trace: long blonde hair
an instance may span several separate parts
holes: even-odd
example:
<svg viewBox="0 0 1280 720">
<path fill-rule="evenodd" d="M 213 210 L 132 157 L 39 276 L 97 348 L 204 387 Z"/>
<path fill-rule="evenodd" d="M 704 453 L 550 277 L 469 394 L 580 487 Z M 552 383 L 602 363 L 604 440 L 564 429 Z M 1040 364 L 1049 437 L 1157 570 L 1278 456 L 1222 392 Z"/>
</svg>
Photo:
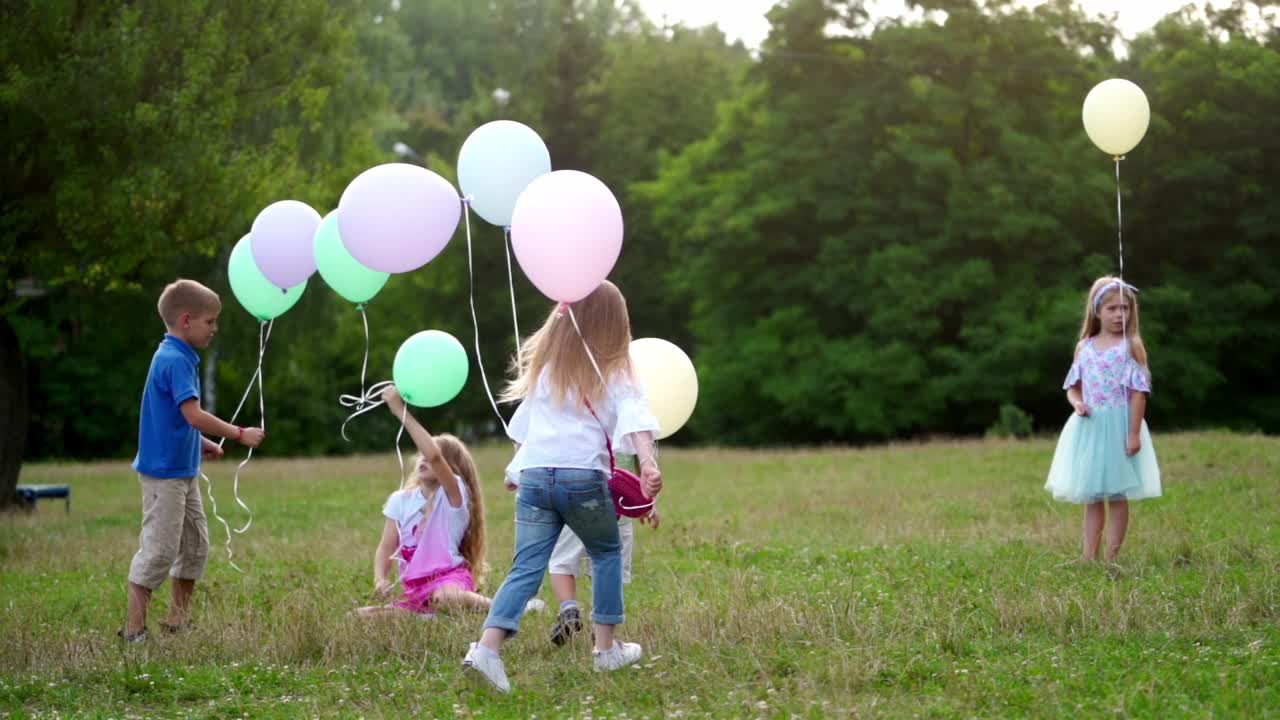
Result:
<svg viewBox="0 0 1280 720">
<path fill-rule="evenodd" d="M 1103 298 L 1118 291 L 1122 291 L 1130 309 L 1125 328 L 1133 358 L 1143 368 L 1147 368 L 1147 354 L 1140 333 L 1139 309 L 1136 294 L 1120 278 L 1112 276 L 1104 276 L 1095 280 L 1087 296 L 1084 317 L 1079 338 L 1081 342 L 1101 333 L 1101 320 L 1097 313 L 1097 309 L 1102 303 Z"/>
<path fill-rule="evenodd" d="M 606 280 L 588 296 L 570 305 L 569 310 L 562 315 L 558 306 L 551 311 L 541 327 L 525 340 L 512 367 L 515 376 L 499 396 L 503 402 L 519 401 L 529 396 L 542 372 L 546 370 L 552 396 L 559 404 L 571 393 L 596 403 L 605 395 L 605 387 L 593 366 L 573 323 L 574 318 L 605 379 L 619 373 L 632 371 L 629 350 L 631 339 L 629 316 L 625 299 L 617 287 Z"/>
<path fill-rule="evenodd" d="M 469 499 L 469 522 L 459 546 L 459 552 L 472 574 L 477 587 L 481 582 L 487 569 L 485 561 L 487 546 L 484 503 L 476 464 L 467 446 L 457 437 L 448 433 L 434 436 L 434 440 L 446 462 L 457 476 L 461 477 L 465 485 Z M 415 459 L 415 469 L 406 482 L 405 489 L 420 487 L 423 482 L 423 456 L 419 453 Z"/>
</svg>

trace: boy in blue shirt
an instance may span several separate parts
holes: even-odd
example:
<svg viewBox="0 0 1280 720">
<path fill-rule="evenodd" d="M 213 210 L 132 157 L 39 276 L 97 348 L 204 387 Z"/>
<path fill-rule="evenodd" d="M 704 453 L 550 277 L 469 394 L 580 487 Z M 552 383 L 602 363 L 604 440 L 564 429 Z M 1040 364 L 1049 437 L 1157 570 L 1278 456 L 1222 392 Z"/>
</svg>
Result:
<svg viewBox="0 0 1280 720">
<path fill-rule="evenodd" d="M 194 583 L 203 576 L 208 554 L 208 529 L 198 483 L 200 456 L 216 459 L 222 455 L 222 448 L 200 433 L 236 440 L 249 447 L 259 447 L 264 437 L 263 429 L 236 427 L 201 409 L 197 348 L 207 348 L 216 333 L 221 304 L 217 294 L 196 281 L 180 279 L 165 288 L 157 305 L 167 331 L 152 360 L 142 397 L 139 427 L 139 451 L 133 463 L 142 487 L 143 515 L 139 550 L 133 558 L 128 577 L 128 613 L 126 625 L 118 634 L 129 643 L 146 639 L 146 613 L 153 590 L 163 583 L 166 574 L 173 577 L 170 610 L 162 628 L 175 632 L 189 625 Z"/>
</svg>

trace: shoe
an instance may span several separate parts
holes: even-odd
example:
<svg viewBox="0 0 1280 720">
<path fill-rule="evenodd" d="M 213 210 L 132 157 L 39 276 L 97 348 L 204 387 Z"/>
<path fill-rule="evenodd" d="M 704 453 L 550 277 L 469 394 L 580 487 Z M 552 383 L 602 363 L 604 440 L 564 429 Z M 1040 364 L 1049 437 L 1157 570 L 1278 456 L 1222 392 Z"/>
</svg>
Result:
<svg viewBox="0 0 1280 720">
<path fill-rule="evenodd" d="M 468 651 L 463 660 L 463 671 L 472 678 L 481 679 L 500 692 L 509 694 L 510 686 L 505 671 L 504 663 L 496 653 L 480 647 L 477 643 L 471 643 Z"/>
<path fill-rule="evenodd" d="M 550 634 L 550 639 L 552 643 L 558 646 L 564 645 L 572 636 L 584 628 L 579 609 L 575 604 L 560 611 Z"/>
<path fill-rule="evenodd" d="M 191 622 L 175 625 L 160 621 L 159 626 L 162 631 L 169 634 L 177 634 L 193 630 L 195 626 Z"/>
<path fill-rule="evenodd" d="M 524 611 L 527 612 L 535 612 L 543 610 L 547 607 L 546 602 L 539 598 L 532 598 L 526 603 Z"/>
<path fill-rule="evenodd" d="M 642 647 L 637 643 L 628 643 L 615 641 L 614 646 L 606 651 L 593 651 L 593 657 L 594 669 L 598 672 L 614 671 L 635 663 L 642 658 Z"/>
<path fill-rule="evenodd" d="M 123 627 L 117 631 L 117 636 L 124 642 L 130 644 L 139 644 L 144 642 L 148 636 L 148 632 L 145 627 L 137 632 L 126 636 Z"/>
</svg>

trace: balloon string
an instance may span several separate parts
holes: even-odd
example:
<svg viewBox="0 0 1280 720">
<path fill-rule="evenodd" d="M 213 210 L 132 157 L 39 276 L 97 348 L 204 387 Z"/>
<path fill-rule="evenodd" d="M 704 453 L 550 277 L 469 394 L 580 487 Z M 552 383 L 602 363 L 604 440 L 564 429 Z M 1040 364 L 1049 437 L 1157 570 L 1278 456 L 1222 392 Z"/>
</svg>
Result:
<svg viewBox="0 0 1280 720">
<path fill-rule="evenodd" d="M 342 436 L 346 439 L 345 429 L 348 423 L 355 418 L 371 411 L 385 404 L 381 397 L 385 388 L 395 385 L 392 380 L 378 382 L 371 386 L 359 396 L 344 394 L 339 396 L 339 403 L 345 408 L 356 408 L 355 412 L 351 413 L 342 424 Z"/>
<path fill-rule="evenodd" d="M 511 247 L 511 230 L 510 226 L 504 226 L 504 246 L 509 284 L 509 289 L 511 304 L 517 361 L 518 363 L 521 355 L 521 338 L 518 326 L 518 316 L 514 291 L 514 286 L 511 257 L 512 252 Z"/>
<path fill-rule="evenodd" d="M 567 313 L 581 341 L 590 362 L 602 384 L 602 388 L 607 392 L 608 384 L 594 357 L 594 354 L 580 329 L 571 305 L 566 303 L 562 303 L 559 308 Z M 653 458 L 657 460 L 657 453 L 658 449 L 656 439 L 651 444 L 651 449 L 653 453 Z M 589 404 L 587 409 L 591 410 Z M 600 422 L 597 416 L 597 422 Z M 592 414 L 595 414 L 592 409 Z"/>
<path fill-rule="evenodd" d="M 362 361 L 360 385 L 360 395 L 356 396 L 345 394 L 339 395 L 339 404 L 345 407 L 356 407 L 358 411 L 348 416 L 341 425 L 340 434 L 346 442 L 350 441 L 345 432 L 347 424 L 355 417 L 370 408 L 364 407 L 370 402 L 379 400 L 381 389 L 389 383 L 382 383 L 378 385 L 378 394 L 370 398 L 370 391 L 366 391 L 365 387 L 370 346 L 370 338 L 366 311 L 363 304 L 359 304 L 355 307 L 360 313 L 364 330 L 364 353 Z"/>
<path fill-rule="evenodd" d="M 1119 273 L 1119 278 L 1123 283 L 1124 272 L 1123 235 L 1122 204 L 1120 173 L 1120 162 L 1125 159 L 1124 156 L 1118 155 L 1114 157 L 1115 167 L 1117 211 L 1117 219 L 1118 223 L 1117 227 L 1118 247 Z"/>
<path fill-rule="evenodd" d="M 478 318 L 475 306 L 474 289 L 474 278 L 471 229 L 469 220 L 471 197 L 463 198 L 466 235 L 469 282 L 469 297 L 470 309 L 473 321 L 476 361 L 480 371 L 483 386 L 492 408 L 505 432 L 508 428 L 505 420 L 498 409 L 496 402 L 490 389 L 481 354 L 478 324 Z"/>
<path fill-rule="evenodd" d="M 223 517 L 218 513 L 217 504 L 213 494 L 211 481 L 207 475 L 202 470 L 201 477 L 205 480 L 213 516 L 221 523 L 224 528 L 225 534 L 225 540 L 224 544 L 227 556 L 227 560 L 229 565 L 238 572 L 244 575 L 244 571 L 233 561 L 232 538 L 232 531 L 229 525 Z"/>
<path fill-rule="evenodd" d="M 402 410 L 400 426 L 396 436 L 395 447 L 400 469 L 400 483 L 398 492 L 403 492 L 407 480 L 405 470 L 403 455 L 401 449 L 401 441 L 405 428 L 408 411 L 407 402 Z M 398 538 L 398 544 L 395 550 L 388 556 L 388 560 L 394 560 L 404 547 L 403 540 Z M 422 523 L 426 520 L 425 514 Z"/>
<path fill-rule="evenodd" d="M 364 396 L 370 342 L 367 315 L 363 304 L 358 304 L 357 309 L 361 314 L 365 343 L 362 364 L 360 385 L 361 389 L 361 395 Z"/>
<path fill-rule="evenodd" d="M 1120 286 L 1118 290 L 1122 301 L 1126 301 L 1126 285 L 1124 281 L 1123 222 L 1122 209 L 1122 199 L 1120 173 L 1120 162 L 1125 159 L 1123 155 L 1114 155 L 1116 187 L 1118 260 Z M 1131 380 L 1130 375 L 1131 349 L 1127 332 L 1127 313 L 1123 313 L 1122 318 L 1122 340 L 1124 347 L 1125 364 L 1123 371 L 1123 382 L 1126 389 L 1125 402 L 1125 419 L 1126 449 L 1130 422 L 1129 395 L 1128 386 Z"/>
<path fill-rule="evenodd" d="M 260 323 L 260 330 L 258 364 L 235 411 L 228 422 L 234 424 L 256 382 L 259 388 L 260 404 L 260 412 L 263 418 L 262 426 L 265 430 L 265 416 L 262 392 L 262 361 L 274 321 Z M 202 470 L 201 477 L 205 480 L 207 494 L 209 498 L 213 515 L 223 526 L 226 533 L 224 544 L 229 565 L 239 572 L 243 573 L 242 569 L 233 562 L 232 529 L 225 519 L 218 512 L 216 499 L 213 492 L 211 479 Z M 238 465 L 233 486 L 233 492 L 237 501 L 250 515 L 249 522 L 235 533 L 244 533 L 252 522 L 252 513 L 238 497 L 238 480 L 240 472 L 253 454 L 251 447 L 246 459 Z M 223 447 L 228 438 L 221 438 L 218 443 L 219 448 Z"/>
<path fill-rule="evenodd" d="M 237 418 L 254 386 L 255 381 L 260 381 L 262 368 L 259 362 L 240 401 L 228 422 L 233 425 Z M 262 324 L 260 324 L 260 361 L 261 359 L 261 352 L 265 346 L 266 342 L 269 338 L 274 321 L 265 323 L 265 336 L 263 332 Z M 227 438 L 221 438 L 217 446 L 222 447 L 225 443 Z"/>
<path fill-rule="evenodd" d="M 265 415 L 265 400 L 262 369 L 270 326 L 265 322 L 260 324 L 260 336 L 257 371 L 256 371 L 259 400 L 260 418 L 260 426 L 264 433 L 266 428 Z M 236 534 L 242 534 L 251 526 L 253 519 L 253 514 L 250 508 L 243 502 L 238 493 L 238 486 L 241 472 L 250 461 L 253 455 L 254 448 L 250 447 L 245 458 L 238 466 L 233 478 L 233 495 L 236 502 L 248 514 L 248 518 L 244 526 L 236 530 Z"/>
</svg>

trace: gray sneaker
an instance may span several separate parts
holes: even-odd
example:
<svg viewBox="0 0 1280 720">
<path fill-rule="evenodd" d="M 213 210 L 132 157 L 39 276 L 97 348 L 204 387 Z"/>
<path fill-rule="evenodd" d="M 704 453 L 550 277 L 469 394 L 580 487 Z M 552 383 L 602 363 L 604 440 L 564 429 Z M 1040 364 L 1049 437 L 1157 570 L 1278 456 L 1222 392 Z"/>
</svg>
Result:
<svg viewBox="0 0 1280 720">
<path fill-rule="evenodd" d="M 614 671 L 635 663 L 642 658 L 642 647 L 637 643 L 630 643 L 615 641 L 614 646 L 606 651 L 593 651 L 593 657 L 594 669 L 598 672 Z"/>
<path fill-rule="evenodd" d="M 559 612 L 555 623 L 550 634 L 550 639 L 552 643 L 558 646 L 564 645 L 575 634 L 584 628 L 579 609 L 575 604 Z"/>
<path fill-rule="evenodd" d="M 503 693 L 510 693 L 510 686 L 505 671 L 504 664 L 500 657 L 490 651 L 483 649 L 476 643 L 471 643 L 462 663 L 464 671 L 470 676 L 477 679 L 482 679 L 497 690 Z"/>
</svg>

